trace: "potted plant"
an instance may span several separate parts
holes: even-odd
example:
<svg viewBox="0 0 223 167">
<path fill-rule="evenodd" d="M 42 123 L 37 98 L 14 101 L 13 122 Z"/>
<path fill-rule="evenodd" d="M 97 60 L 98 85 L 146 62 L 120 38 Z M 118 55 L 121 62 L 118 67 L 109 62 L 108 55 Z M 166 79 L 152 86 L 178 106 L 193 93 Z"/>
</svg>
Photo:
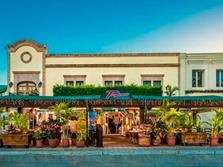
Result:
<svg viewBox="0 0 223 167">
<path fill-rule="evenodd" d="M 59 124 L 57 120 L 49 120 L 48 122 L 44 122 L 41 126 L 41 129 L 43 133 L 43 136 L 47 137 L 49 146 L 52 147 L 52 148 L 57 146 L 58 144 L 58 140 L 60 139 L 61 133 L 61 127 L 60 122 Z"/>
<path fill-rule="evenodd" d="M 84 117 L 84 113 L 80 114 L 82 115 L 79 115 L 77 122 L 77 133 L 76 146 L 79 147 L 84 147 L 85 145 L 85 140 L 84 140 L 86 136 L 87 132 L 86 127 L 86 121 Z"/>
<path fill-rule="evenodd" d="M 219 144 L 218 141 L 218 137 L 219 133 L 223 128 L 223 110 L 219 109 L 220 110 L 215 110 L 215 113 L 208 122 L 208 123 L 211 127 L 211 132 L 210 145 L 213 146 L 217 146 Z"/>
<path fill-rule="evenodd" d="M 150 134 L 151 139 L 149 140 L 151 140 L 153 145 L 157 146 L 161 144 L 161 138 L 165 136 L 164 135 L 166 131 L 164 124 L 164 123 L 161 119 L 162 112 L 160 110 L 156 110 L 156 111 L 149 112 L 148 115 L 148 120 L 151 126 L 151 136 Z"/>
<path fill-rule="evenodd" d="M 2 133 L 3 119 L 2 118 L 3 108 L 0 107 L 0 147 L 2 147 L 3 143 L 2 145 L 1 133 Z"/>
<path fill-rule="evenodd" d="M 69 126 L 63 126 L 63 132 L 62 145 L 64 147 L 69 147 L 69 145 L 70 145 L 68 136 L 69 134 Z"/>
<path fill-rule="evenodd" d="M 7 133 L 2 135 L 3 143 L 6 146 L 29 146 L 28 133 L 27 135 L 28 127 L 28 121 L 25 113 L 21 113 L 15 112 L 16 113 L 12 113 L 7 116 L 7 120 L 9 125 L 8 124 L 8 129 Z"/>
<path fill-rule="evenodd" d="M 69 132 L 69 128 L 68 123 L 71 118 L 71 117 L 73 114 L 74 113 L 72 109 L 70 107 L 69 109 L 69 104 L 67 103 L 60 103 L 53 106 L 49 107 L 49 109 L 53 109 L 55 111 L 56 119 L 62 126 L 63 137 L 62 138 L 62 143 L 63 147 L 69 147 L 69 140 L 68 136 Z"/>
<path fill-rule="evenodd" d="M 161 110 L 162 108 L 163 114 L 161 116 L 161 120 L 165 123 L 167 131 L 167 144 L 170 146 L 172 146 L 176 144 L 176 141 L 175 130 L 178 126 L 180 123 L 181 117 L 182 115 L 183 114 L 179 112 L 174 108 L 171 107 L 175 104 L 172 103 L 172 105 L 167 99 L 162 106 Z"/>
<path fill-rule="evenodd" d="M 35 139 L 36 143 L 36 147 L 39 148 L 43 147 L 43 142 L 42 138 L 43 134 L 40 130 L 36 130 L 33 134 L 33 138 Z"/>
</svg>

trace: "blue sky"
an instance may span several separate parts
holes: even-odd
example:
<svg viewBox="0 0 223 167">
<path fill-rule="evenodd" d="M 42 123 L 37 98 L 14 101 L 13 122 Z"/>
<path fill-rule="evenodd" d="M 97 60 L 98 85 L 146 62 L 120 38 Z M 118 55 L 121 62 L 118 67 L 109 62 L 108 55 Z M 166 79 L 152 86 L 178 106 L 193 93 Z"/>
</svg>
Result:
<svg viewBox="0 0 223 167">
<path fill-rule="evenodd" d="M 0 84 L 6 84 L 7 62 L 7 55 L 6 46 L 22 39 L 29 39 L 47 45 L 49 53 L 97 53 L 120 52 L 217 52 L 223 52 L 223 0 L 9 0 L 0 0 Z"/>
</svg>

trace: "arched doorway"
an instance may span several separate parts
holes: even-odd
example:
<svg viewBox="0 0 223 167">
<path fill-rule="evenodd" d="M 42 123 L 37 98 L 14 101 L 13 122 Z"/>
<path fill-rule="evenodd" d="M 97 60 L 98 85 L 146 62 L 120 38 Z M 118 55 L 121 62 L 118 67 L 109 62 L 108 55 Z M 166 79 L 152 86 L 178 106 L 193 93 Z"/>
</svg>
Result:
<svg viewBox="0 0 223 167">
<path fill-rule="evenodd" d="M 25 81 L 23 82 L 19 82 L 17 85 L 17 95 L 31 95 L 38 94 L 38 91 L 35 83 L 30 81 Z"/>
</svg>

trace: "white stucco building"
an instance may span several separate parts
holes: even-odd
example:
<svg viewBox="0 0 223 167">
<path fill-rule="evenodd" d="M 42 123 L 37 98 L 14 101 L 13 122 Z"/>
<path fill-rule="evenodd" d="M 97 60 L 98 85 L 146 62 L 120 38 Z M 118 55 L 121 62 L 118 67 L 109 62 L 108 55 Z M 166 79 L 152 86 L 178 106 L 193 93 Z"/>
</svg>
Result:
<svg viewBox="0 0 223 167">
<path fill-rule="evenodd" d="M 223 53 L 191 53 L 189 54 L 181 54 L 180 57 L 180 86 L 181 90 L 180 91 L 180 95 L 223 95 Z"/>
<path fill-rule="evenodd" d="M 37 93 L 40 95 L 53 95 L 53 86 L 57 84 L 74 85 L 90 84 L 97 85 L 108 85 L 131 84 L 133 83 L 139 85 L 161 85 L 164 87 L 167 85 L 176 86 L 180 88 L 178 95 L 211 95 L 209 94 L 219 95 L 223 95 L 223 53 L 149 53 L 109 54 L 49 54 L 45 45 L 41 45 L 29 40 L 22 40 L 8 46 L 8 92 L 15 94 L 33 94 Z"/>
<path fill-rule="evenodd" d="M 9 92 L 16 94 L 28 94 L 37 92 L 41 95 L 53 95 L 53 87 L 55 84 L 78 85 L 84 84 L 105 85 L 135 84 L 140 85 L 160 85 L 165 86 L 169 84 L 175 86 L 179 86 L 180 65 L 179 64 L 179 53 L 153 53 L 109 54 L 48 54 L 47 47 L 28 40 L 23 40 L 15 43 L 15 44 L 8 46 L 8 78 Z"/>
</svg>

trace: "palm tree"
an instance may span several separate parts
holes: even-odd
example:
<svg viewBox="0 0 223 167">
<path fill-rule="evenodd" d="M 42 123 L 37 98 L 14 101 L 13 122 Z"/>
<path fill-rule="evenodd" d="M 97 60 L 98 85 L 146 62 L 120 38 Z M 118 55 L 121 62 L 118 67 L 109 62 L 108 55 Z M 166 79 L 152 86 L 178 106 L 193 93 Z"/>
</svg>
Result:
<svg viewBox="0 0 223 167">
<path fill-rule="evenodd" d="M 167 96 L 172 96 L 176 95 L 176 91 L 180 90 L 179 89 L 179 88 L 175 86 L 173 88 L 172 86 L 168 84 L 165 88 L 165 92 Z"/>
<path fill-rule="evenodd" d="M 174 107 L 175 105 L 175 103 L 174 102 L 170 102 L 169 99 L 165 99 L 160 107 L 160 111 L 164 113 L 170 111 L 170 109 Z"/>
</svg>

